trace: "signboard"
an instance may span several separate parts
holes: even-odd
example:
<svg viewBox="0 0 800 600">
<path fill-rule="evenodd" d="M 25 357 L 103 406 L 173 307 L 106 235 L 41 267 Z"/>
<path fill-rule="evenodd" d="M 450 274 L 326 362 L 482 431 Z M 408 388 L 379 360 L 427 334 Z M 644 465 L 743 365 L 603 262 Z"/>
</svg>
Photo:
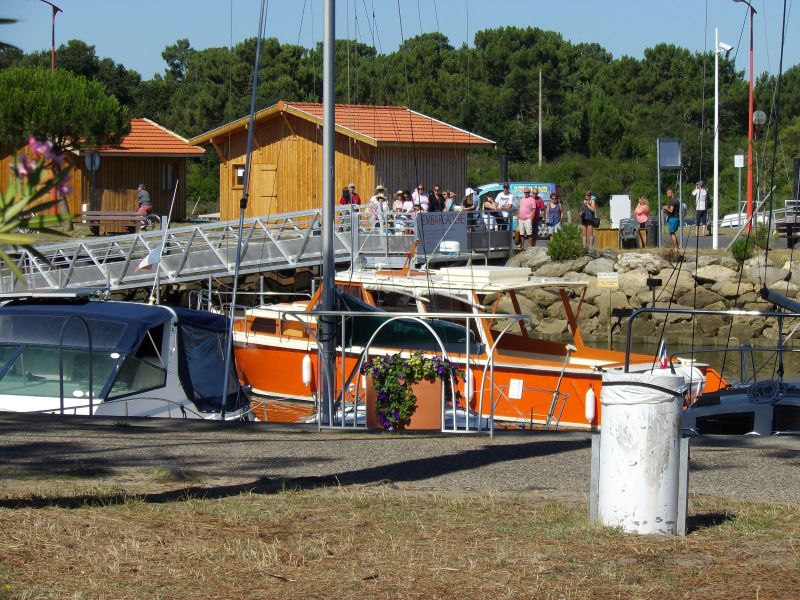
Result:
<svg viewBox="0 0 800 600">
<path fill-rule="evenodd" d="M 598 272 L 597 275 L 597 287 L 600 288 L 611 289 L 615 289 L 619 287 L 619 274 L 616 272 Z"/>
<path fill-rule="evenodd" d="M 619 195 L 612 195 L 609 202 L 610 206 L 611 228 L 614 229 L 619 229 L 620 225 L 620 220 L 631 218 L 631 197 L 628 195 L 621 194 Z"/>
<path fill-rule="evenodd" d="M 658 148 L 659 168 L 663 169 L 678 168 L 682 168 L 681 155 L 681 144 L 680 140 L 671 138 L 660 138 L 658 141 Z"/>
<path fill-rule="evenodd" d="M 423 212 L 416 215 L 416 236 L 420 244 L 417 250 L 417 254 L 430 254 L 443 252 L 439 243 L 443 241 L 457 242 L 462 251 L 469 251 L 467 236 L 467 214 L 460 212 Z"/>
<path fill-rule="evenodd" d="M 743 168 L 745 164 L 744 158 L 745 159 L 744 155 L 738 154 L 734 156 L 734 166 L 737 168 Z"/>
<path fill-rule="evenodd" d="M 92 172 L 96 172 L 99 168 L 100 162 L 100 157 L 99 153 L 93 151 L 89 153 L 85 156 L 85 163 L 88 170 Z"/>
</svg>

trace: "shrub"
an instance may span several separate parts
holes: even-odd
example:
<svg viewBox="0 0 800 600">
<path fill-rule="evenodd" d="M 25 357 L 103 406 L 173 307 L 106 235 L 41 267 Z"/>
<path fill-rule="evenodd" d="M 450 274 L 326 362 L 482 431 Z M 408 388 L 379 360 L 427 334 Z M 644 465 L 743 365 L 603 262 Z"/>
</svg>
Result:
<svg viewBox="0 0 800 600">
<path fill-rule="evenodd" d="M 767 240 L 769 233 L 767 225 L 763 223 L 758 223 L 754 231 L 751 236 L 756 246 L 760 248 L 766 248 L 767 244 Z"/>
<path fill-rule="evenodd" d="M 732 256 L 736 259 L 740 266 L 753 255 L 753 251 L 756 244 L 754 238 L 747 235 L 740 237 L 731 245 L 730 249 Z"/>
<path fill-rule="evenodd" d="M 556 261 L 572 260 L 580 257 L 584 255 L 586 251 L 582 244 L 581 231 L 580 227 L 575 224 L 564 224 L 561 230 L 557 231 L 552 237 L 548 244 L 547 253 L 549 257 Z"/>
</svg>

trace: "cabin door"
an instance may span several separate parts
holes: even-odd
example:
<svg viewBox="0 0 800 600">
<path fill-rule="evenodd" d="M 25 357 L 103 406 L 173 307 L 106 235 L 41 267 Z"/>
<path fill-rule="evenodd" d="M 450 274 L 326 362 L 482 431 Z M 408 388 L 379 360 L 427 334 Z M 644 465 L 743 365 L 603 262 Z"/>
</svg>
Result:
<svg viewBox="0 0 800 600">
<path fill-rule="evenodd" d="M 277 164 L 259 164 L 254 166 L 255 176 L 253 180 L 254 188 L 251 197 L 253 201 L 252 212 L 253 216 L 265 216 L 276 212 L 277 198 Z"/>
</svg>

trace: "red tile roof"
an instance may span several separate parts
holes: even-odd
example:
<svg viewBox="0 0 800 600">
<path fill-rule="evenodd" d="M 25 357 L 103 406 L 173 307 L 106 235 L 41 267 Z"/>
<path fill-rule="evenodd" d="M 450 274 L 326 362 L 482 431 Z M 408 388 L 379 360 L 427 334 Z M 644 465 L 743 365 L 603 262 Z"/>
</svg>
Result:
<svg viewBox="0 0 800 600">
<path fill-rule="evenodd" d="M 336 129 L 341 133 L 359 138 L 373 145 L 396 144 L 426 144 L 471 146 L 492 146 L 496 142 L 448 124 L 405 107 L 337 104 L 335 108 Z M 272 118 L 286 112 L 321 124 L 323 116 L 323 105 L 315 103 L 293 102 L 280 101 L 275 105 L 258 111 L 255 116 L 256 121 Z M 247 125 L 249 117 L 244 117 L 193 138 L 188 142 L 195 145 L 206 144 L 213 139 L 230 132 L 242 129 Z"/>
<path fill-rule="evenodd" d="M 190 145 L 186 139 L 146 118 L 131 118 L 131 132 L 124 137 L 119 145 L 101 147 L 98 151 L 102 156 L 195 156 L 204 154 L 204 149 Z"/>
<path fill-rule="evenodd" d="M 427 143 L 494 145 L 493 141 L 448 124 L 405 107 L 360 105 L 335 105 L 335 117 L 337 125 L 349 129 L 380 142 L 393 143 Z M 314 116 L 321 119 L 323 115 L 323 105 L 315 103 L 286 102 L 285 105 Z"/>
</svg>

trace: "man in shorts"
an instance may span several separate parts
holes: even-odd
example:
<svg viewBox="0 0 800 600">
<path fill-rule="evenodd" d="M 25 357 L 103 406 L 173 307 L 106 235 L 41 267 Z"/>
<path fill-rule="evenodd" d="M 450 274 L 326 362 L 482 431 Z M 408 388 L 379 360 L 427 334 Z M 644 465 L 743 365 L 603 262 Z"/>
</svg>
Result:
<svg viewBox="0 0 800 600">
<path fill-rule="evenodd" d="M 668 201 L 663 207 L 663 211 L 667 214 L 667 220 L 668 230 L 672 247 L 680 250 L 680 245 L 676 234 L 680 223 L 680 204 L 672 188 L 667 188 L 666 193 Z"/>
<path fill-rule="evenodd" d="M 525 240 L 527 240 L 529 247 L 533 245 L 533 237 L 534 233 L 533 222 L 533 218 L 536 204 L 531 192 L 530 188 L 525 188 L 523 197 L 520 202 L 518 231 L 520 236 L 520 244 L 518 247 L 519 250 L 525 250 Z"/>
</svg>

